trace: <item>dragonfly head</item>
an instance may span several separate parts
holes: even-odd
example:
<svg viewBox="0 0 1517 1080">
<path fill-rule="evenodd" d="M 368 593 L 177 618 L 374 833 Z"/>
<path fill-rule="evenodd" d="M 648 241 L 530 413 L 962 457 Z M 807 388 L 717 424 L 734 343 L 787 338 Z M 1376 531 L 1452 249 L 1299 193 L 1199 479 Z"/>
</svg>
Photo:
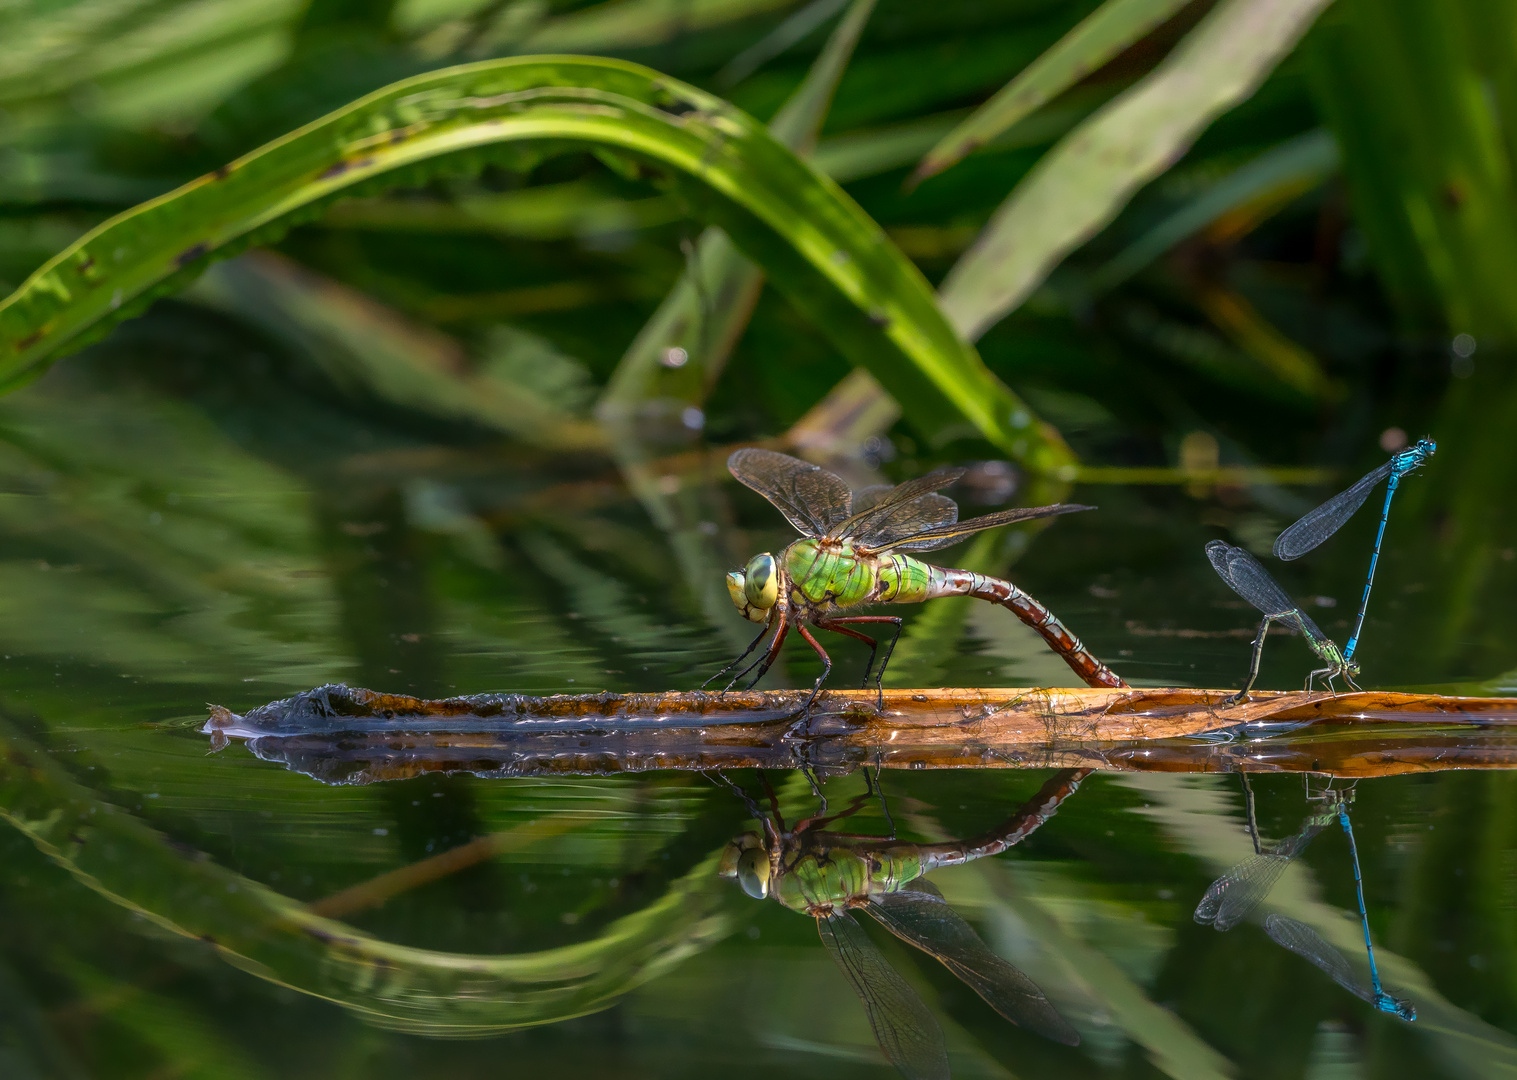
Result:
<svg viewBox="0 0 1517 1080">
<path fill-rule="evenodd" d="M 776 559 L 769 552 L 753 556 L 743 571 L 732 571 L 727 576 L 728 590 L 734 604 L 746 619 L 755 622 L 765 622 L 778 599 L 778 576 Z"/>
<path fill-rule="evenodd" d="M 736 838 L 728 845 L 722 856 L 719 872 L 722 877 L 735 877 L 746 894 L 756 899 L 763 899 L 768 896 L 771 876 L 771 865 L 769 855 L 758 833 L 748 832 Z"/>
</svg>

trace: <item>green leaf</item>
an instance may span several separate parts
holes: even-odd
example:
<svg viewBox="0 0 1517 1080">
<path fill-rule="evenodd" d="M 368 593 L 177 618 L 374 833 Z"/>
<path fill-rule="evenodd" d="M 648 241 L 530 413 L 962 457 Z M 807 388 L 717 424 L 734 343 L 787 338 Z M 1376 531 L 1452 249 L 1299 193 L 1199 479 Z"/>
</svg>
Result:
<svg viewBox="0 0 1517 1080">
<path fill-rule="evenodd" d="M 0 385 L 15 385 L 193 278 L 209 261 L 276 237 L 295 224 L 315 217 L 336 198 L 478 169 L 492 161 L 520 167 L 545 153 L 592 149 L 663 178 L 739 245 L 848 358 L 866 367 L 909 409 L 908 416 L 933 441 L 978 434 L 1035 469 L 1059 469 L 1071 459 L 1056 431 L 1034 423 L 1029 409 L 993 376 L 945 319 L 922 275 L 843 191 L 778 143 L 757 122 L 710 95 L 635 64 L 595 58 L 535 57 L 494 61 L 433 72 L 391 85 L 161 197 L 113 218 L 52 259 L 0 305 Z"/>
<path fill-rule="evenodd" d="M 968 118 L 943 137 L 921 161 L 908 181 L 909 187 L 947 169 L 1089 75 L 1187 5 L 1191 0 L 1107 0 Z"/>
<path fill-rule="evenodd" d="M 1170 167 L 1215 117 L 1249 96 L 1331 0 L 1223 0 L 1148 77 L 1106 106 L 1052 150 L 1002 204 L 979 239 L 953 269 L 941 289 L 941 302 L 952 324 L 972 340 L 1019 305 L 1059 261 L 1107 224 L 1140 186 Z"/>
<path fill-rule="evenodd" d="M 1517 309 L 1510 286 L 1517 269 L 1517 194 L 1514 190 L 1517 83 L 1511 59 L 1517 16 L 1512 5 L 1461 0 L 1432 8 L 1401 2 L 1364 4 L 1356 1 L 1339 4 L 1313 35 L 1307 52 L 1321 110 L 1343 147 L 1355 219 L 1362 228 L 1377 269 L 1406 321 L 1422 331 L 1436 327 L 1506 342 L 1517 340 Z"/>
</svg>

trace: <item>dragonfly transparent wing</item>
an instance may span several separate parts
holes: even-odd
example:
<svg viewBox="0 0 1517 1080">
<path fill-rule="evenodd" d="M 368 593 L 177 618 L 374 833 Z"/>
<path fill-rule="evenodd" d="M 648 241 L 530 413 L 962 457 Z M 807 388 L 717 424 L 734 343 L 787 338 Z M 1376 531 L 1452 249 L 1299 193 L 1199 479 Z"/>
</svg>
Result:
<svg viewBox="0 0 1517 1080">
<path fill-rule="evenodd" d="M 853 513 L 834 528 L 830 534 L 833 539 L 859 539 L 889 531 L 891 536 L 904 535 L 902 529 L 912 529 L 943 523 L 942 514 L 945 506 L 952 507 L 953 521 L 957 516 L 957 505 L 945 497 L 925 498 L 961 478 L 966 470 L 959 468 L 944 468 L 905 482 L 877 495 L 878 488 L 864 489 L 870 501 L 863 505 L 855 505 Z M 916 527 L 910 523 L 922 517 L 934 518 Z"/>
<path fill-rule="evenodd" d="M 939 960 L 1007 1020 L 1066 1045 L 1079 1045 L 1079 1035 L 1059 1014 L 1032 980 L 1005 960 L 991 952 L 972 928 L 936 892 L 919 891 L 915 881 L 910 889 L 875 897 L 867 910 L 891 932 Z"/>
<path fill-rule="evenodd" d="M 1049 506 L 1020 508 L 998 512 L 970 519 L 939 525 L 883 542 L 864 546 L 865 551 L 876 553 L 898 548 L 907 551 L 925 551 L 947 546 L 971 534 L 999 526 L 1038 518 L 1094 509 L 1090 506 L 1075 504 L 1056 504 Z"/>
<path fill-rule="evenodd" d="M 885 511 L 869 528 L 854 535 L 853 539 L 861 547 L 872 548 L 899 538 L 908 538 L 931 528 L 957 523 L 959 508 L 952 499 L 937 493 L 930 493 L 920 496 L 908 503 L 899 504 Z M 921 550 L 909 544 L 901 544 L 902 550 Z"/>
<path fill-rule="evenodd" d="M 728 459 L 728 468 L 735 478 L 767 499 L 805 536 L 823 536 L 850 516 L 852 493 L 844 480 L 829 471 L 782 453 L 756 448 L 745 448 L 734 452 Z"/>
<path fill-rule="evenodd" d="M 1287 561 L 1296 559 L 1314 549 L 1339 530 L 1363 504 L 1372 490 L 1390 476 L 1395 464 L 1394 458 L 1363 477 L 1349 488 L 1310 511 L 1281 533 L 1274 543 L 1273 552 L 1276 557 Z"/>
<path fill-rule="evenodd" d="M 902 976 L 891 967 L 860 926 L 846 911 L 838 910 L 831 915 L 818 917 L 817 926 L 823 943 L 864 1004 L 879 1045 L 894 1066 L 912 1080 L 948 1080 L 950 1073 L 944 1038 L 936 1019 Z"/>
</svg>

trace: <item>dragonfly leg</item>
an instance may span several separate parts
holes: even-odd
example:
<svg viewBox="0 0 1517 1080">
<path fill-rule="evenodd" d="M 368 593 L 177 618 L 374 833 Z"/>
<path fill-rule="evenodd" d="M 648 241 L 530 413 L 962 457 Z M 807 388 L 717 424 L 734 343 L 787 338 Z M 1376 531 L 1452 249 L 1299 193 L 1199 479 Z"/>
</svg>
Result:
<svg viewBox="0 0 1517 1080">
<path fill-rule="evenodd" d="M 777 794 L 774 789 L 766 772 L 760 769 L 759 777 L 768 799 L 775 824 L 782 832 L 785 828 Z"/>
<path fill-rule="evenodd" d="M 767 621 L 758 634 L 740 656 L 720 670 L 700 685 L 701 689 L 726 674 L 745 660 L 758 646 L 771 629 Z M 721 693 L 725 693 L 731 687 L 730 683 Z"/>
<path fill-rule="evenodd" d="M 823 671 L 814 684 L 811 694 L 807 700 L 805 708 L 809 709 L 815 700 L 832 667 L 832 661 L 825 650 L 808 631 L 804 624 L 797 623 L 797 629 L 800 634 L 815 651 L 822 660 L 824 665 Z"/>
<path fill-rule="evenodd" d="M 778 622 L 774 632 L 774 636 L 766 652 L 732 680 L 728 685 L 728 689 L 744 678 L 757 667 L 757 672 L 748 685 L 748 689 L 752 689 L 768 670 L 777 658 L 788 631 L 788 620 L 777 614 Z"/>
<path fill-rule="evenodd" d="M 797 833 L 810 829 L 820 829 L 834 822 L 848 818 L 859 812 L 872 796 L 872 792 L 866 791 L 863 795 L 855 796 L 837 815 L 825 816 L 818 815 L 796 822 L 793 831 Z M 856 837 L 863 836 L 878 839 L 872 834 L 834 833 L 838 835 Z M 815 792 L 820 798 L 820 788 Z"/>
<path fill-rule="evenodd" d="M 828 811 L 828 801 L 822 790 L 817 778 L 809 766 L 802 764 L 801 770 L 811 788 L 812 792 L 820 804 L 820 816 L 826 815 Z"/>
<path fill-rule="evenodd" d="M 877 640 L 857 631 L 837 624 L 842 620 L 818 620 L 816 624 L 818 628 L 828 630 L 863 642 L 870 647 L 870 656 L 866 666 L 864 679 L 862 685 L 866 687 L 869 680 L 869 674 L 873 665 L 878 646 Z"/>
<path fill-rule="evenodd" d="M 896 839 L 896 831 L 880 781 L 880 764 L 877 760 L 876 772 L 871 780 L 867 765 L 862 769 L 866 782 L 867 794 L 873 794 L 877 795 L 881 811 L 889 829 L 887 839 L 892 840 Z"/>
<path fill-rule="evenodd" d="M 754 819 L 760 821 L 764 819 L 763 811 L 756 801 L 738 784 L 719 770 L 702 770 L 703 774 L 729 789 L 738 796 Z"/>
<path fill-rule="evenodd" d="M 1223 704 L 1237 704 L 1247 701 L 1249 692 L 1256 681 L 1261 663 L 1263 646 L 1268 629 L 1275 617 L 1267 614 L 1261 622 L 1252 646 L 1253 650 L 1249 675 L 1244 687 L 1236 694 L 1226 700 Z"/>
<path fill-rule="evenodd" d="M 877 707 L 883 709 L 882 679 L 900 635 L 904 621 L 901 617 L 889 616 L 848 616 L 818 622 L 817 626 L 863 640 L 871 645 L 870 661 L 866 666 L 863 688 L 867 688 L 870 670 L 874 667 L 877 645 L 877 641 L 860 633 L 843 629 L 838 624 L 872 623 L 876 624 L 893 623 L 894 633 L 886 649 L 884 658 L 875 672 L 875 681 L 877 692 Z"/>
</svg>

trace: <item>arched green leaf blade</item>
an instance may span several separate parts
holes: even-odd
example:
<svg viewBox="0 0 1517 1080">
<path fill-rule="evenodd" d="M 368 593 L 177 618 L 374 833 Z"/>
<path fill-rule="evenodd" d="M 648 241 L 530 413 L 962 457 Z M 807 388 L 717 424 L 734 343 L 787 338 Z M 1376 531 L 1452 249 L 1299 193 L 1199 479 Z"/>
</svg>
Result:
<svg viewBox="0 0 1517 1080">
<path fill-rule="evenodd" d="M 869 217 L 835 185 L 773 139 L 758 122 L 712 96 L 638 65 L 595 57 L 523 57 L 445 69 L 390 85 L 183 187 L 107 221 L 40 269 L 0 306 L 0 386 L 15 384 L 188 280 L 208 261 L 277 236 L 293 224 L 317 216 L 332 199 L 505 161 L 520 164 L 548 151 L 590 148 L 663 174 L 712 222 L 721 226 L 848 358 L 870 370 L 906 406 L 915 425 L 936 441 L 977 434 L 1039 471 L 1060 469 L 1072 460 L 1062 441 L 995 378 L 943 317 L 926 281 Z"/>
</svg>

